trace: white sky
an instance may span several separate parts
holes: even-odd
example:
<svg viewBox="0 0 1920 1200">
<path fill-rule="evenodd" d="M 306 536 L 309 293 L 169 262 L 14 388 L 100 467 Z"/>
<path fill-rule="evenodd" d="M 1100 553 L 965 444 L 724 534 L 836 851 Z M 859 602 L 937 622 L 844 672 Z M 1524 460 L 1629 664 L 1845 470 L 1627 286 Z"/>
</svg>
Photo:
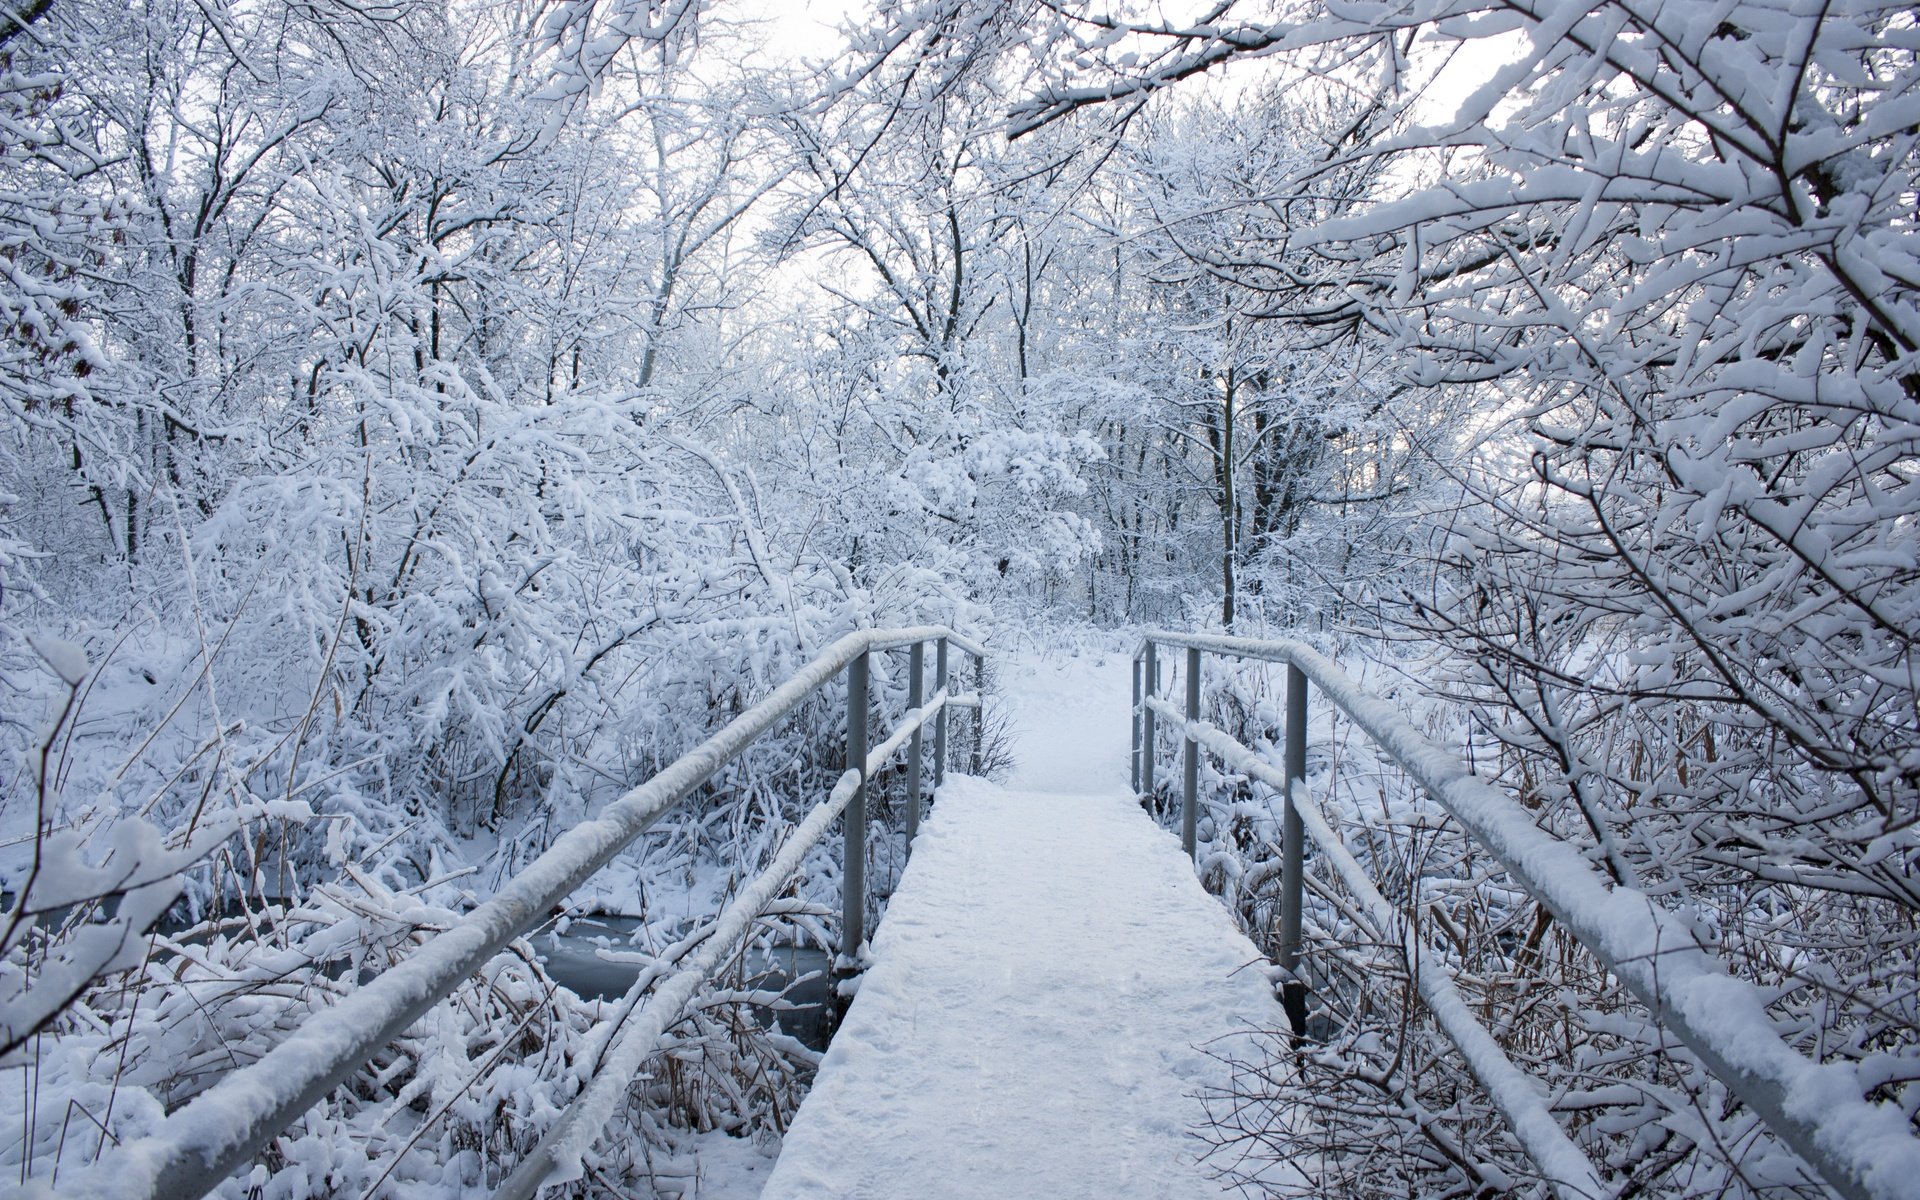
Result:
<svg viewBox="0 0 1920 1200">
<path fill-rule="evenodd" d="M 858 0 L 729 0 L 719 11 L 724 15 L 766 23 L 768 36 L 767 55 L 774 60 L 787 63 L 828 58 L 838 49 L 841 40 L 835 27 L 856 11 L 869 11 L 871 6 Z"/>
</svg>

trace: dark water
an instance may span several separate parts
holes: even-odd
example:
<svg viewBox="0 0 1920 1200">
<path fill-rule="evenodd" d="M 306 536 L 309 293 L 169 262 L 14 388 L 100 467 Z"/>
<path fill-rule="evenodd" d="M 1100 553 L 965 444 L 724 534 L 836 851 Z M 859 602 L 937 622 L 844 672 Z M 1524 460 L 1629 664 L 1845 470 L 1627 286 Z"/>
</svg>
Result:
<svg viewBox="0 0 1920 1200">
<path fill-rule="evenodd" d="M 597 950 L 623 951 L 640 921 L 628 916 L 574 917 L 564 935 L 545 929 L 528 936 L 550 977 L 584 999 L 617 999 L 624 996 L 640 971 L 637 967 L 600 958 Z M 826 1049 L 833 1025 L 828 972 L 831 956 L 821 949 L 787 947 L 767 952 L 753 951 L 748 958 L 747 988 L 775 992 L 785 990 L 785 1000 L 799 1007 L 781 1012 L 755 1005 L 754 1013 L 763 1025 L 771 1027 L 777 1018 L 782 1030 L 816 1051 Z M 183 909 L 175 908 L 155 924 L 156 931 L 170 936 L 203 931 L 207 916 L 185 921 Z M 72 912 L 70 907 L 49 912 L 41 917 L 42 928 L 58 928 Z M 345 961 L 326 963 L 321 969 L 336 979 L 346 970 Z M 12 908 L 13 893 L 0 891 L 0 915 Z M 261 916 L 262 927 L 272 923 Z"/>
<path fill-rule="evenodd" d="M 574 917 L 563 935 L 547 929 L 528 938 L 546 971 L 555 981 L 585 999 L 617 999 L 624 996 L 639 973 L 637 966 L 608 961 L 597 954 L 601 948 L 616 952 L 628 949 L 628 939 L 640 922 L 635 918 L 614 916 Z M 765 953 L 754 951 L 748 955 L 748 988 L 776 992 L 786 988 L 786 1002 L 802 1007 L 777 1013 L 770 1009 L 755 1007 L 755 1016 L 770 1028 L 777 1016 L 781 1029 L 812 1049 L 825 1050 L 831 1031 L 828 970 L 831 955 L 821 949 L 784 947 Z M 811 974 L 814 978 L 791 982 Z"/>
</svg>

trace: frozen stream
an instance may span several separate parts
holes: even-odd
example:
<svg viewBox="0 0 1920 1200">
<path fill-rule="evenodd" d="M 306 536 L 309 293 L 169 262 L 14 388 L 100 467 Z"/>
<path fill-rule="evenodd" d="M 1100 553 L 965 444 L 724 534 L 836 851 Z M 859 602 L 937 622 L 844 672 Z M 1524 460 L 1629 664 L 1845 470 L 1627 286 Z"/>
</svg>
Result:
<svg viewBox="0 0 1920 1200">
<path fill-rule="evenodd" d="M 545 929 L 528 938 L 548 974 L 558 983 L 585 999 L 617 999 L 623 997 L 637 976 L 637 966 L 602 958 L 600 951 L 621 952 L 629 948 L 629 938 L 639 923 L 638 918 L 619 916 L 585 916 L 572 918 L 564 934 Z M 788 981 L 814 975 L 790 988 L 786 998 L 803 1009 L 779 1013 L 781 1028 L 815 1049 L 825 1049 L 829 1033 L 826 972 L 830 956 L 816 947 L 787 947 L 772 951 L 770 963 L 758 951 L 749 956 L 749 983 L 767 990 L 777 990 Z M 771 1023 L 774 1013 L 759 1009 L 762 1022 Z"/>
</svg>

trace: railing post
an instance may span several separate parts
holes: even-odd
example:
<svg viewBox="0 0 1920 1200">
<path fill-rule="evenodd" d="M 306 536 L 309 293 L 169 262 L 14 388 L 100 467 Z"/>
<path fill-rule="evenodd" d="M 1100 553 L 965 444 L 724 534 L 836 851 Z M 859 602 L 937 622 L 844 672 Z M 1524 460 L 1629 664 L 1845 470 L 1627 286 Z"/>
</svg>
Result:
<svg viewBox="0 0 1920 1200">
<path fill-rule="evenodd" d="M 1197 857 L 1197 815 L 1198 743 L 1189 733 L 1184 744 L 1182 830 L 1182 849 L 1192 858 Z M 1200 669 L 1201 651 L 1195 647 L 1189 647 L 1187 652 L 1186 673 L 1186 717 L 1189 722 L 1198 721 L 1200 705 Z"/>
<path fill-rule="evenodd" d="M 1140 791 L 1143 796 L 1151 797 L 1154 790 L 1155 712 L 1143 703 L 1142 716 Z M 1157 646 L 1149 640 L 1146 645 L 1143 673 L 1144 696 L 1151 697 L 1157 696 Z"/>
<path fill-rule="evenodd" d="M 847 716 L 846 769 L 860 771 L 862 777 L 844 813 L 843 864 L 843 917 L 840 955 L 842 968 L 851 971 L 864 936 L 865 850 L 867 816 L 865 767 L 868 750 L 868 706 L 870 653 L 862 651 L 847 667 Z"/>
<path fill-rule="evenodd" d="M 982 774 L 984 762 L 984 686 L 985 664 L 984 656 L 976 656 L 974 674 L 975 699 L 976 704 L 972 711 L 972 745 L 970 759 L 970 774 L 977 776 Z"/>
<path fill-rule="evenodd" d="M 922 760 L 922 727 L 915 729 L 911 736 L 908 757 L 906 839 L 909 856 L 918 830 L 921 812 Z M 913 642 L 909 654 L 909 709 L 916 710 L 923 705 L 924 642 Z"/>
<path fill-rule="evenodd" d="M 1130 787 L 1138 795 L 1140 785 L 1142 686 L 1142 661 L 1137 655 L 1132 661 L 1132 708 L 1130 714 L 1131 749 L 1129 762 L 1130 766 Z"/>
<path fill-rule="evenodd" d="M 934 780 L 936 789 L 943 783 L 947 760 L 948 730 L 948 707 L 944 705 L 935 717 L 934 750 Z M 938 692 L 947 687 L 949 678 L 948 657 L 948 639 L 943 636 L 936 640 L 936 671 L 935 687 Z"/>
<path fill-rule="evenodd" d="M 1298 975 L 1302 944 L 1303 870 L 1304 838 L 1303 824 L 1293 799 L 1296 784 L 1305 792 L 1307 717 L 1307 678 L 1299 668 L 1289 662 L 1287 673 L 1284 763 L 1286 782 L 1282 837 L 1282 869 L 1279 950 L 1279 965 L 1292 976 L 1283 987 L 1282 1002 L 1296 1038 L 1305 1036 L 1308 990 Z"/>
</svg>

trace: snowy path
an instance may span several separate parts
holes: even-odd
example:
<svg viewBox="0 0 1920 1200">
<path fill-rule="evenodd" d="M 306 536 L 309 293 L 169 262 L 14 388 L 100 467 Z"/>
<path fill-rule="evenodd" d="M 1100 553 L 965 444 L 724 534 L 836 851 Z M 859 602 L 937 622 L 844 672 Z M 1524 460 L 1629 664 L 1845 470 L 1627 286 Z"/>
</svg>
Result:
<svg viewBox="0 0 1920 1200">
<path fill-rule="evenodd" d="M 1196 1092 L 1225 1073 L 1206 1049 L 1234 1049 L 1249 1028 L 1277 1028 L 1282 1019 L 1252 945 L 1198 884 L 1175 839 L 1153 826 L 1125 791 L 1127 664 L 1119 660 L 1030 668 L 1008 684 L 1020 765 L 1008 789 L 970 778 L 948 779 L 872 947 L 875 961 L 787 1138 L 763 1196 L 768 1200 L 826 1197 L 1215 1197 L 1227 1191 L 1198 1160 L 1206 1146 L 1192 1132 L 1205 1118 Z"/>
</svg>

